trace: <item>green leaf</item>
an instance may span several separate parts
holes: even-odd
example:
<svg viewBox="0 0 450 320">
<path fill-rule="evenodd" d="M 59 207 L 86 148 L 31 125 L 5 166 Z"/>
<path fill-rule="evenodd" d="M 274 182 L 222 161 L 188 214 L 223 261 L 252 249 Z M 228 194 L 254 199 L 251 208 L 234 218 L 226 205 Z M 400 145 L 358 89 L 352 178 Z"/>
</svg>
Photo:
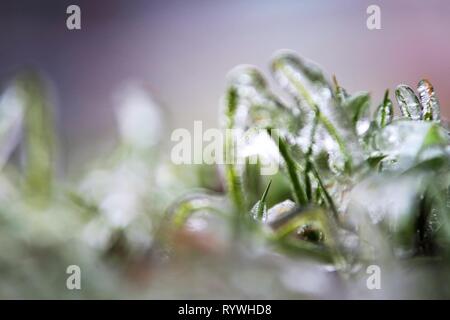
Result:
<svg viewBox="0 0 450 320">
<path fill-rule="evenodd" d="M 389 90 L 386 90 L 385 93 L 383 101 L 377 108 L 374 115 L 374 119 L 377 124 L 379 128 L 384 128 L 384 127 L 392 122 L 394 114 L 392 101 L 389 98 Z"/>
</svg>

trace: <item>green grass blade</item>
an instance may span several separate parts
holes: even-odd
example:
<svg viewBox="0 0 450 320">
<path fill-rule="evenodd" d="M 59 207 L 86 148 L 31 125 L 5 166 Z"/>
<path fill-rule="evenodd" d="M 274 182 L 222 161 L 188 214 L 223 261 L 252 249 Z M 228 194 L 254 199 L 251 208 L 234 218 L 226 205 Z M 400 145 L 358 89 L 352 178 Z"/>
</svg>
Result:
<svg viewBox="0 0 450 320">
<path fill-rule="evenodd" d="M 292 185 L 292 189 L 295 201 L 300 205 L 306 205 L 308 202 L 306 195 L 302 187 L 296 170 L 297 166 L 295 161 L 290 152 L 289 147 L 285 140 L 281 137 L 275 133 L 275 131 L 271 129 L 267 129 L 268 133 L 274 140 L 277 144 L 281 155 L 285 161 L 289 177 Z"/>
<path fill-rule="evenodd" d="M 231 134 L 226 134 L 225 139 L 225 151 L 226 159 L 229 159 L 225 165 L 226 177 L 228 192 L 237 212 L 243 215 L 246 211 L 245 197 L 244 194 L 242 180 L 237 171 L 235 164 L 235 146 L 234 136 Z M 235 88 L 231 87 L 228 91 L 227 95 L 226 108 L 225 112 L 227 120 L 227 129 L 234 129 L 234 119 L 238 103 L 238 96 Z"/>
<path fill-rule="evenodd" d="M 25 107 L 24 142 L 25 160 L 24 184 L 26 189 L 32 194 L 34 198 L 44 201 L 48 199 L 51 191 L 53 174 L 54 138 L 53 121 L 53 116 L 45 96 L 43 83 L 36 73 L 29 73 L 23 75 L 18 81 L 19 85 L 23 88 Z"/>
</svg>

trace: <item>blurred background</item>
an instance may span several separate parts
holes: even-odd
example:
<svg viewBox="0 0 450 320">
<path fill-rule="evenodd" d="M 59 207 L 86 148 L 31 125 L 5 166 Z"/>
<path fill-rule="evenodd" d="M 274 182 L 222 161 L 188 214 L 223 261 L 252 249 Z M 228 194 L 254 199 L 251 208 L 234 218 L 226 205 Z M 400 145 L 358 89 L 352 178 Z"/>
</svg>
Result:
<svg viewBox="0 0 450 320">
<path fill-rule="evenodd" d="M 89 158 L 90 151 L 111 141 L 115 136 L 114 109 L 114 93 L 127 81 L 143 81 L 166 112 L 169 130 L 180 127 L 192 129 L 194 120 L 203 120 L 205 128 L 217 126 L 218 104 L 225 87 L 225 75 L 235 65 L 244 63 L 257 65 L 268 75 L 268 61 L 275 50 L 289 48 L 321 64 L 329 75 L 336 74 L 340 83 L 350 91 L 367 90 L 373 92 L 373 104 L 378 103 L 385 89 L 404 83 L 415 86 L 421 78 L 429 78 L 435 86 L 443 108 L 444 117 L 450 117 L 450 46 L 448 40 L 450 25 L 450 1 L 399 0 L 395 1 L 298 1 L 236 0 L 218 1 L 194 0 L 186 1 L 102 0 L 92 1 L 70 0 L 1 0 L 0 5 L 0 80 L 3 84 L 18 71 L 29 65 L 39 68 L 51 81 L 56 105 L 63 155 L 68 169 Z M 74 3 L 81 7 L 81 30 L 69 31 L 66 27 L 66 7 Z M 368 30 L 366 26 L 367 8 L 371 3 L 381 6 L 381 30 Z"/>
</svg>

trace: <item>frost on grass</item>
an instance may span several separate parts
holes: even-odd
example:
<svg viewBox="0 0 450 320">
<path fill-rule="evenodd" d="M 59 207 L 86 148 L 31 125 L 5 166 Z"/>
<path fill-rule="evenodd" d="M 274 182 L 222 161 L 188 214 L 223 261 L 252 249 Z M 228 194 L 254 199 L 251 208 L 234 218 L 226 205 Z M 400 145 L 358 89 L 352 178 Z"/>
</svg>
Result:
<svg viewBox="0 0 450 320">
<path fill-rule="evenodd" d="M 220 122 L 225 129 L 239 129 L 240 136 L 229 136 L 224 143 L 225 153 L 235 152 L 246 160 L 239 164 L 229 163 L 220 167 L 204 166 L 195 169 L 171 165 L 162 151 L 163 113 L 141 85 L 126 86 L 117 96 L 118 140 L 110 154 L 95 155 L 95 161 L 76 177 L 70 179 L 56 178 L 57 156 L 53 115 L 42 79 L 35 73 L 20 75 L 0 95 L 0 229 L 1 297 L 71 298 L 75 297 L 216 298 L 274 298 L 449 297 L 450 293 L 439 289 L 439 283 L 448 283 L 450 236 L 449 212 L 450 194 L 449 135 L 434 88 L 427 79 L 420 81 L 416 92 L 408 85 L 399 85 L 394 92 L 401 116 L 394 117 L 394 105 L 387 89 L 382 101 L 372 104 L 369 92 L 349 93 L 335 78 L 331 82 L 318 65 L 291 52 L 282 51 L 273 57 L 269 67 L 279 91 L 274 90 L 262 72 L 252 66 L 240 66 L 230 71 Z M 81 267 L 84 282 L 82 291 L 72 292 L 65 289 L 64 269 L 74 262 Z M 376 294 L 366 288 L 366 266 L 377 264 L 382 270 L 383 290 Z M 261 161 L 246 161 L 251 157 L 266 161 L 272 159 L 282 169 L 270 178 L 261 174 Z M 236 138 L 252 136 L 241 149 L 235 150 Z"/>
<path fill-rule="evenodd" d="M 394 106 L 387 89 L 382 101 L 376 106 L 371 117 L 369 111 L 371 103 L 368 92 L 349 93 L 334 79 L 333 87 L 319 66 L 290 52 L 283 51 L 275 55 L 271 64 L 271 70 L 278 85 L 288 93 L 278 99 L 260 72 L 254 67 L 240 67 L 233 70 L 228 90 L 235 90 L 237 113 L 224 113 L 229 122 L 245 131 L 266 126 L 269 131 L 276 127 L 280 133 L 278 144 L 282 168 L 291 191 L 284 199 L 274 195 L 278 202 L 267 208 L 267 203 L 278 186 L 274 182 L 264 201 L 258 200 L 227 211 L 230 216 L 235 216 L 232 234 L 245 234 L 244 239 L 257 238 L 263 250 L 262 256 L 271 252 L 278 252 L 303 261 L 311 259 L 342 276 L 356 292 L 360 292 L 360 282 L 348 279 L 360 279 L 367 265 L 375 263 L 390 269 L 387 279 L 410 264 L 416 273 L 433 278 L 429 267 L 417 266 L 416 259 L 433 259 L 446 256 L 449 248 L 448 202 L 449 172 L 449 133 L 440 123 L 440 106 L 432 85 L 426 80 L 419 81 L 417 95 L 408 85 L 399 85 L 394 92 L 402 117 L 394 117 Z M 240 198 L 247 199 L 255 191 L 245 187 L 246 172 L 246 168 L 224 177 L 232 204 L 238 191 Z M 401 278 L 384 296 L 420 296 L 420 291 L 403 291 Z M 241 181 L 239 189 L 231 187 L 237 181 Z M 304 286 L 304 292 L 296 287 L 299 294 L 308 292 L 308 288 Z M 438 267 L 447 268 L 447 261 Z M 291 278 L 292 283 L 298 283 L 299 279 Z"/>
</svg>

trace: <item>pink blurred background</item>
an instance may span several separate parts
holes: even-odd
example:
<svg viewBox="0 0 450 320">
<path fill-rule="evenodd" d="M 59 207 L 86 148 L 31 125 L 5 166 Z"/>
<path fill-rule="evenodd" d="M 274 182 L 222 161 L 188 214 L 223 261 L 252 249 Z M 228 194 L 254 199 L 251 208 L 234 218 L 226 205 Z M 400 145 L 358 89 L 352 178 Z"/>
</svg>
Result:
<svg viewBox="0 0 450 320">
<path fill-rule="evenodd" d="M 5 81 L 25 65 L 37 66 L 53 80 L 65 157 L 70 163 L 73 159 L 90 157 L 81 150 L 114 137 L 113 94 L 127 80 L 144 80 L 154 96 L 167 111 L 169 129 L 179 127 L 192 128 L 194 120 L 204 120 L 206 126 L 217 126 L 218 103 L 225 87 L 225 76 L 233 66 L 243 63 L 255 64 L 268 74 L 268 61 L 275 50 L 289 48 L 321 64 L 329 75 L 336 74 L 341 84 L 350 91 L 369 90 L 373 93 L 373 103 L 378 103 L 385 89 L 404 83 L 415 86 L 421 78 L 427 78 L 435 85 L 445 117 L 450 118 L 450 2 L 409 0 L 385 1 L 344 0 L 336 1 L 266 1 L 262 0 L 224 1 L 191 0 L 187 1 L 126 1 L 2 0 L 0 4 L 0 81 Z M 82 30 L 69 32 L 66 28 L 66 9 L 69 4 L 78 4 L 82 11 Z M 366 9 L 371 3 L 381 7 L 382 30 L 369 31 L 366 27 Z"/>
</svg>

